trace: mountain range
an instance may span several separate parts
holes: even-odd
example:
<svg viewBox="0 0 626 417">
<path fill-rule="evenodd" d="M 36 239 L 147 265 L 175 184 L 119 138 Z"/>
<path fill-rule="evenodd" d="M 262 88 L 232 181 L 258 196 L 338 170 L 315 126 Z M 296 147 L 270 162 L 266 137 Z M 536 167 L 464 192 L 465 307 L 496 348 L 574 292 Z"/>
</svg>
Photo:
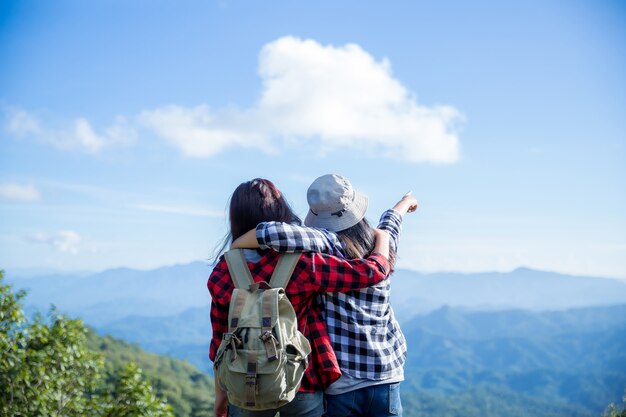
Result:
<svg viewBox="0 0 626 417">
<path fill-rule="evenodd" d="M 445 306 L 457 307 L 482 311 L 520 309 L 535 311 L 555 310 L 626 303 L 626 280 L 567 275 L 524 268 L 519 268 L 507 273 L 436 273 L 426 274 L 402 269 L 396 270 L 392 277 L 392 304 L 400 321 L 405 321 L 418 314 L 424 314 Z M 140 270 L 120 268 L 87 275 L 61 274 L 40 275 L 32 277 L 14 276 L 8 270 L 6 276 L 19 289 L 28 289 L 27 305 L 41 309 L 53 304 L 64 311 L 81 316 L 90 324 L 103 325 L 133 315 L 155 317 L 175 315 L 194 307 L 205 307 L 210 305 L 210 297 L 205 284 L 212 268 L 205 262 L 195 262 L 189 264 L 169 266 L 151 270 Z"/>
<path fill-rule="evenodd" d="M 573 416 L 586 417 L 599 416 L 608 402 L 619 402 L 626 386 L 626 282 L 614 279 L 574 276 L 522 268 L 506 273 L 461 274 L 455 273 L 425 274 L 398 269 L 392 277 L 392 302 L 409 346 L 402 392 L 406 415 L 495 416 L 505 415 L 523 417 Z M 6 275 L 16 289 L 28 289 L 25 305 L 41 310 L 54 303 L 58 309 L 82 318 L 100 334 L 108 334 L 139 345 L 149 351 L 187 360 L 208 374 L 211 367 L 207 354 L 211 328 L 209 314 L 210 298 L 205 284 L 211 269 L 206 263 L 197 262 L 150 270 L 114 269 L 95 274 L 55 274 L 27 277 Z"/>
</svg>

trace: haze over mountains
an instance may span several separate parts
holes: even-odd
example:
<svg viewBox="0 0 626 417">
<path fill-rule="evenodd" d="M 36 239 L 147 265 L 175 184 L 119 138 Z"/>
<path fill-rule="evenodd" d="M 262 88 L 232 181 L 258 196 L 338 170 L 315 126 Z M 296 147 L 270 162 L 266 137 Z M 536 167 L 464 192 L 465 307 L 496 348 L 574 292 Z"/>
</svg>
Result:
<svg viewBox="0 0 626 417">
<path fill-rule="evenodd" d="M 626 299 L 626 281 L 594 277 L 574 276 L 525 268 L 519 268 L 507 273 L 492 272 L 463 274 L 457 273 L 439 273 L 423 274 L 412 271 L 398 270 L 393 274 L 392 304 L 401 316 L 428 312 L 446 305 L 481 310 L 526 309 L 535 311 L 558 310 L 590 306 L 608 305 L 624 303 Z"/>
<path fill-rule="evenodd" d="M 153 316 L 165 316 L 177 314 L 189 308 L 210 305 L 210 297 L 206 288 L 206 281 L 212 269 L 204 262 L 195 262 L 189 264 L 164 267 L 145 271 L 126 268 L 109 269 L 99 273 L 85 275 L 63 274 L 41 275 L 33 277 L 12 277 L 11 272 L 7 271 L 8 282 L 13 282 L 18 289 L 28 289 L 29 294 L 26 300 L 26 307 L 46 308 L 53 303 L 62 310 L 79 316 L 92 325 L 101 325 L 130 315 Z"/>
<path fill-rule="evenodd" d="M 566 275 L 523 268 L 507 273 L 478 273 L 474 274 L 444 273 L 424 274 L 402 269 L 396 271 L 392 278 L 392 303 L 399 319 L 404 321 L 417 314 L 424 314 L 444 306 L 459 307 L 476 310 L 525 309 L 535 311 L 564 309 L 589 306 L 599 306 L 626 303 L 626 281 L 611 279 Z M 19 288 L 28 289 L 29 294 L 25 304 L 45 309 L 52 303 L 64 311 L 83 317 L 88 324 L 103 325 L 131 315 L 148 316 L 166 316 L 175 315 L 194 307 L 205 307 L 210 305 L 210 297 L 206 288 L 206 281 L 210 273 L 210 266 L 202 261 L 188 264 L 171 266 L 145 271 L 123 268 L 107 270 L 99 273 L 86 275 L 57 274 L 32 277 L 13 276 L 9 270 L 5 276 Z"/>
<path fill-rule="evenodd" d="M 626 385 L 626 281 L 591 277 L 572 276 L 520 268 L 508 273 L 488 273 L 470 274 L 448 273 L 424 274 L 406 270 L 397 270 L 392 278 L 392 304 L 408 341 L 409 349 L 402 392 L 408 416 L 419 410 L 448 410 L 449 415 L 574 416 L 599 416 L 608 402 L 619 401 Z M 205 284 L 211 268 L 206 263 L 197 262 L 143 271 L 122 268 L 86 275 L 43 275 L 32 277 L 5 275 L 17 289 L 29 289 L 25 304 L 32 309 L 44 310 L 53 303 L 61 310 L 82 318 L 102 334 L 109 334 L 138 344 L 149 351 L 187 360 L 205 372 L 210 372 L 211 365 L 207 356 L 210 328 L 209 310 L 210 298 Z"/>
</svg>

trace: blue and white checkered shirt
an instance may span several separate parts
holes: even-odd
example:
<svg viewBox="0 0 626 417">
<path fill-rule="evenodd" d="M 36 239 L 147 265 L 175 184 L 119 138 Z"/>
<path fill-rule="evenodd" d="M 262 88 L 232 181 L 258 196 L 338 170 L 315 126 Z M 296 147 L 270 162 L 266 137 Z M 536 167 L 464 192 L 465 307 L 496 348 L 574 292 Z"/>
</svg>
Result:
<svg viewBox="0 0 626 417">
<path fill-rule="evenodd" d="M 324 296 L 324 307 L 329 334 L 342 371 L 355 378 L 381 381 L 402 377 L 407 348 L 405 338 L 400 329 L 389 301 L 390 293 L 390 278 L 380 283 L 362 290 L 345 293 L 331 293 Z M 330 253 L 337 256 L 346 257 L 343 247 L 336 234 L 323 229 L 301 227 L 284 223 L 272 222 L 258 224 L 256 231 L 257 239 L 262 249 L 273 249 L 280 252 L 291 252 L 310 251 Z M 393 210 L 387 210 L 381 217 L 378 228 L 385 230 L 390 234 L 391 249 L 396 251 L 403 217 Z"/>
</svg>

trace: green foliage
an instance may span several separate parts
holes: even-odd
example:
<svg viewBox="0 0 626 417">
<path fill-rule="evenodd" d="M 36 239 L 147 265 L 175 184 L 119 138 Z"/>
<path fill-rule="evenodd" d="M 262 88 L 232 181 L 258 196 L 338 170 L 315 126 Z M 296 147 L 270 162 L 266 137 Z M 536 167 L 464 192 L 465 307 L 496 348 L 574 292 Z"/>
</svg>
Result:
<svg viewBox="0 0 626 417">
<path fill-rule="evenodd" d="M 409 366 L 404 369 L 406 379 L 402 385 L 402 394 L 408 398 L 427 394 L 436 399 L 447 398 L 456 398 L 482 386 L 490 389 L 481 391 L 481 397 L 473 397 L 477 401 L 486 396 L 495 398 L 494 405 L 500 412 L 491 415 L 519 416 L 525 414 L 504 412 L 502 406 L 524 400 L 518 403 L 521 410 L 526 409 L 532 404 L 541 404 L 541 409 L 546 410 L 552 407 L 561 411 L 546 415 L 559 416 L 583 415 L 592 417 L 600 414 L 608 402 L 620 397 L 620 393 L 626 385 L 626 375 L 618 371 L 576 371 L 539 369 L 515 372 L 491 370 L 478 371 L 448 368 L 417 369 Z M 512 398 L 504 402 L 498 400 L 508 396 Z M 567 411 L 567 407 L 573 408 L 578 414 Z M 477 415 L 488 415 L 484 413 Z"/>
<path fill-rule="evenodd" d="M 599 416 L 608 403 L 620 397 L 626 382 L 626 326 L 625 305 L 554 313 L 506 312 L 465 313 L 448 309 L 421 321 L 425 329 L 414 323 L 405 327 L 410 354 L 405 367 L 406 380 L 401 391 L 409 404 L 414 398 L 431 405 L 445 415 L 444 410 L 456 410 L 449 415 L 482 416 Z M 575 331 L 577 318 L 586 322 L 583 331 Z M 460 324 L 467 324 L 475 330 L 469 330 Z M 532 316 L 530 321 L 522 317 Z M 481 387 L 489 388 L 475 392 Z M 533 414 L 526 412 L 534 408 Z"/>
<path fill-rule="evenodd" d="M 99 356 L 87 350 L 85 346 L 86 338 L 85 329 L 80 321 L 68 319 L 51 310 L 48 324 L 38 315 L 32 323 L 27 323 L 21 308 L 21 303 L 24 293 L 12 294 L 10 287 L 2 284 L 3 274 L 0 273 L 0 293 L 2 297 L 0 307 L 0 349 L 2 353 L 0 364 L 0 382 L 2 389 L 0 395 L 0 414 L 5 415 L 22 415 L 81 416 L 94 407 L 92 394 L 95 390 L 98 382 L 98 373 L 101 363 Z"/>
<path fill-rule="evenodd" d="M 85 348 L 85 328 L 79 320 L 70 320 L 51 311 L 49 325 L 39 316 L 25 328 L 24 345 L 15 345 L 22 358 L 12 370 L 15 376 L 10 386 L 13 403 L 17 410 L 23 410 L 25 415 L 51 415 L 80 416 L 85 415 L 85 411 L 93 408 L 93 399 L 91 395 L 96 389 L 99 377 L 98 372 L 101 366 L 101 359 L 95 354 Z"/>
<path fill-rule="evenodd" d="M 409 388 L 406 380 L 402 385 L 401 392 L 404 411 L 403 415 L 407 417 L 435 416 L 440 417 L 499 417 L 503 416 L 512 417 L 592 417 L 596 415 L 575 406 L 564 403 L 559 403 L 531 397 L 513 392 L 505 388 L 487 384 L 472 385 L 463 390 L 448 394 L 437 394 L 427 391 L 414 391 Z"/>
<path fill-rule="evenodd" d="M 46 319 L 39 315 L 29 323 L 25 318 L 21 304 L 24 292 L 13 294 L 10 286 L 3 284 L 3 272 L 0 273 L 0 416 L 92 416 L 97 417 L 130 416 L 171 417 L 170 407 L 155 396 L 150 385 L 142 379 L 140 370 L 130 363 L 123 371 L 111 375 L 112 389 L 108 389 L 102 378 L 103 362 L 101 355 L 89 349 L 87 342 L 87 330 L 80 320 L 69 319 L 52 309 Z"/>
<path fill-rule="evenodd" d="M 620 411 L 620 409 L 617 405 L 613 404 L 609 404 L 602 417 L 626 417 L 626 389 L 624 395 L 622 399 L 623 403 L 622 409 Z"/>
<path fill-rule="evenodd" d="M 142 377 L 141 370 L 134 363 L 129 363 L 121 372 L 118 380 L 115 386 L 114 393 L 111 397 L 104 415 L 106 417 L 173 417 L 170 407 L 157 398 L 151 386 Z"/>
<path fill-rule="evenodd" d="M 143 375 L 150 383 L 158 394 L 167 399 L 168 403 L 172 405 L 175 415 L 179 417 L 198 417 L 212 415 L 214 400 L 214 384 L 210 376 L 199 371 L 187 362 L 146 352 L 135 345 L 107 336 L 101 337 L 91 331 L 88 334 L 88 343 L 91 349 L 100 352 L 105 359 L 105 376 L 109 389 L 113 389 L 113 383 L 117 370 L 123 367 L 125 363 L 130 362 L 136 363 L 143 371 Z"/>
<path fill-rule="evenodd" d="M 1 285 L 3 278 L 3 271 L 0 271 L 0 388 L 0 415 L 10 415 L 13 409 L 13 404 L 19 400 L 13 392 L 15 390 L 14 386 L 19 374 L 20 364 L 24 361 L 25 355 L 25 351 L 19 347 L 25 345 L 25 335 L 20 331 L 24 324 L 25 320 L 20 304 L 21 299 L 25 296 L 24 291 L 13 295 L 9 286 Z"/>
</svg>

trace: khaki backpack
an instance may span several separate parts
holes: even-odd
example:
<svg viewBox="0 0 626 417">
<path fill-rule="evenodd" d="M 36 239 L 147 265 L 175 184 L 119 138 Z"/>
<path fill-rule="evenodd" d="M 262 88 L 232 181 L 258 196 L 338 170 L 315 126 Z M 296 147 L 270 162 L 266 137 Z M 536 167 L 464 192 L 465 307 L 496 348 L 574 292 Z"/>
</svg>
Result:
<svg viewBox="0 0 626 417">
<path fill-rule="evenodd" d="M 228 322 L 229 330 L 224 335 L 215 360 L 216 372 L 221 386 L 227 393 L 230 404 L 249 410 L 264 410 L 277 408 L 290 402 L 295 397 L 308 364 L 308 356 L 311 351 L 309 341 L 298 329 L 298 321 L 292 305 L 285 295 L 285 289 L 301 254 L 282 254 L 269 282 L 254 283 L 241 248 L 228 251 L 225 255 L 229 271 L 235 285 L 229 308 Z"/>
</svg>

